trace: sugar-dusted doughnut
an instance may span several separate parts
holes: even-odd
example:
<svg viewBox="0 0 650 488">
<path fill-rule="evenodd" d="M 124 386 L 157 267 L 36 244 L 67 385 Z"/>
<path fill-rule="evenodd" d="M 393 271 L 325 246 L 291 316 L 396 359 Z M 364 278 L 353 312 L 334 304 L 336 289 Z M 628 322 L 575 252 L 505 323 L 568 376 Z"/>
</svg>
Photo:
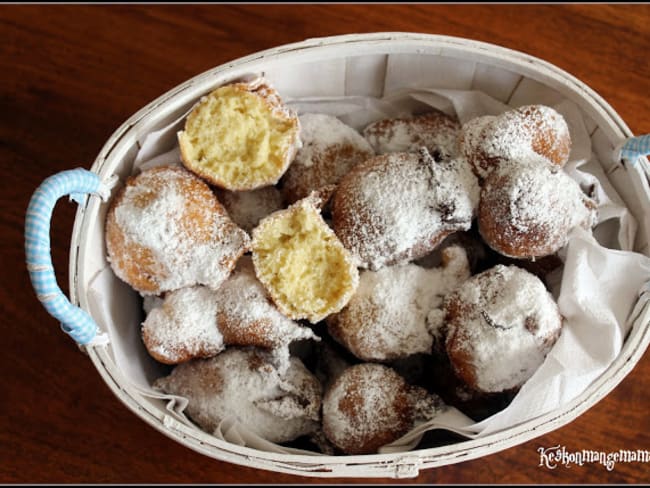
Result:
<svg viewBox="0 0 650 488">
<path fill-rule="evenodd" d="M 473 389 L 490 394 L 519 388 L 535 373 L 561 333 L 563 320 L 556 303 L 539 278 L 518 267 L 498 265 L 467 280 L 445 298 L 446 350 L 453 369 L 458 377 Z"/>
<path fill-rule="evenodd" d="M 379 448 L 396 440 L 413 428 L 417 420 L 427 420 L 432 418 L 443 410 L 444 406 L 440 398 L 419 387 L 409 385 L 402 377 L 389 367 L 373 363 L 365 363 L 352 366 L 345 370 L 326 391 L 323 400 L 322 424 L 324 434 L 331 443 L 346 454 L 375 454 Z"/>
<path fill-rule="evenodd" d="M 469 229 L 478 203 L 479 189 L 477 180 L 466 161 L 460 158 L 436 162 L 425 149 L 412 153 L 393 153 L 374 157 L 356 166 L 340 181 L 331 203 L 333 227 L 344 246 L 352 252 L 358 266 L 377 270 L 384 266 L 410 261 L 428 254 L 448 235 L 456 231 Z"/>
<path fill-rule="evenodd" d="M 329 334 L 359 358 L 366 361 L 389 361 L 419 353 L 430 353 L 434 339 L 427 328 L 427 317 L 433 309 L 441 307 L 444 296 L 470 276 L 469 265 L 465 251 L 460 246 L 452 246 L 443 250 L 443 262 L 440 268 L 426 269 L 413 264 L 390 266 L 377 271 L 365 271 L 361 273 L 359 288 L 348 304 L 341 312 L 326 318 Z"/>
<path fill-rule="evenodd" d="M 178 364 L 194 358 L 206 358 L 214 356 L 223 351 L 225 347 L 223 335 L 217 325 L 217 303 L 214 290 L 201 286 L 183 288 L 167 293 L 164 299 L 156 303 L 149 311 L 142 325 L 141 332 L 143 342 L 149 354 L 158 361 L 165 364 Z"/>
<path fill-rule="evenodd" d="M 299 134 L 300 127 L 297 115 L 285 106 L 276 90 L 263 77 L 247 82 L 231 83 L 218 88 L 200 100 L 188 116 L 183 130 L 178 133 L 182 162 L 189 169 L 219 187 L 231 190 L 250 190 L 277 183 L 293 159 L 300 144 Z"/>
<path fill-rule="evenodd" d="M 283 373 L 278 371 L 267 353 L 251 348 L 229 348 L 215 357 L 190 361 L 176 366 L 169 376 L 157 379 L 154 383 L 154 388 L 169 394 L 185 397 L 189 401 L 185 412 L 200 428 L 212 434 L 223 420 L 234 421 L 249 431 L 271 442 L 287 442 L 314 432 L 319 428 L 322 387 L 316 378 L 307 370 L 299 359 L 291 356 L 289 368 Z"/>
<path fill-rule="evenodd" d="M 161 166 L 150 169 L 128 179 L 126 185 L 112 201 L 107 214 L 105 236 L 109 262 L 116 275 L 144 295 L 156 295 L 183 287 L 199 284 L 215 289 L 219 287 L 232 271 L 239 257 L 250 249 L 250 238 L 245 232 L 233 223 L 206 183 L 185 169 L 178 167 Z"/>
<path fill-rule="evenodd" d="M 252 254 L 256 274 L 280 311 L 292 319 L 306 319 L 314 323 L 343 308 L 356 290 L 359 278 L 358 271 L 353 262 L 352 257 L 320 215 L 321 200 L 315 192 L 308 197 L 299 201 L 284 210 L 278 211 L 263 219 L 253 231 Z"/>
<path fill-rule="evenodd" d="M 478 225 L 479 231 L 484 240 L 492 249 L 505 256 L 517 258 L 536 258 L 546 256 L 554 253 L 567 244 L 569 232 L 575 227 L 579 226 L 589 229 L 595 225 L 597 217 L 596 203 L 584 194 L 577 182 L 561 169 L 553 169 L 550 165 L 521 162 L 523 164 L 509 165 L 501 170 L 490 173 L 481 190 L 478 211 Z"/>
<path fill-rule="evenodd" d="M 507 161 L 529 160 L 533 158 L 540 164 L 544 162 L 562 168 L 568 160 L 571 147 L 571 138 L 569 128 L 563 116 L 552 108 L 544 105 L 527 105 L 503 113 L 497 116 L 483 116 L 467 122 L 461 130 L 461 152 L 465 154 L 479 177 L 484 178 L 496 167 Z"/>
<path fill-rule="evenodd" d="M 302 148 L 297 152 L 296 156 L 281 180 L 283 194 L 288 202 L 292 203 L 309 195 L 312 191 L 328 185 L 336 185 L 343 175 L 357 164 L 375 155 L 374 151 L 367 141 L 353 128 L 345 124 L 336 117 L 324 114 L 314 113 L 307 113 L 300 116 Z"/>
<path fill-rule="evenodd" d="M 426 147 L 436 160 L 447 158 L 456 155 L 458 133 L 461 126 L 457 120 L 438 110 L 433 110 L 427 113 L 401 118 L 392 118 L 380 120 L 369 125 L 364 129 L 363 134 L 377 154 L 417 151 L 421 147 Z"/>
</svg>

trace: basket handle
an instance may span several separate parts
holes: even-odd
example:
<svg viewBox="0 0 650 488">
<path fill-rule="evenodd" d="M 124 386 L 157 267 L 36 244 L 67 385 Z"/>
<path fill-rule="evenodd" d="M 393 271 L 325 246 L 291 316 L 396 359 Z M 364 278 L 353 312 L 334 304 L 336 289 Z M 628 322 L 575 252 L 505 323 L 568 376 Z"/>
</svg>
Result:
<svg viewBox="0 0 650 488">
<path fill-rule="evenodd" d="M 52 262 L 50 246 L 50 224 L 54 207 L 58 199 L 66 195 L 79 204 L 84 204 L 87 194 L 96 194 L 106 201 L 110 195 L 110 189 L 118 180 L 114 177 L 107 184 L 103 184 L 97 174 L 81 168 L 59 172 L 45 179 L 33 194 L 28 206 L 25 221 L 25 244 L 26 262 L 32 285 L 40 302 L 50 314 L 61 322 L 62 329 L 81 345 L 88 344 L 97 334 L 97 325 L 87 312 L 71 303 L 58 286 Z"/>
<path fill-rule="evenodd" d="M 627 138 L 620 147 L 620 159 L 629 162 L 634 166 L 640 158 L 641 159 L 646 156 L 650 155 L 650 134 Z"/>
</svg>

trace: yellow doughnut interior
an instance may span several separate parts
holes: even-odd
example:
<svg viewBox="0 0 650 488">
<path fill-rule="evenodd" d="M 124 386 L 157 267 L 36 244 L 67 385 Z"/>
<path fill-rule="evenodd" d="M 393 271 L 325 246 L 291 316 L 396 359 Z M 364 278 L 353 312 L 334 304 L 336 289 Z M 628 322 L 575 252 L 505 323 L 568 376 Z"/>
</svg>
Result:
<svg viewBox="0 0 650 488">
<path fill-rule="evenodd" d="M 215 184 L 232 190 L 247 189 L 275 183 L 284 172 L 288 164 L 287 153 L 294 142 L 297 132 L 295 117 L 287 116 L 276 110 L 259 94 L 246 90 L 240 85 L 227 85 L 219 88 L 203 99 L 187 118 L 184 131 L 178 134 L 183 159 L 187 167 Z"/>
<path fill-rule="evenodd" d="M 283 313 L 294 319 L 306 318 L 313 323 L 323 319 L 327 315 L 338 311 L 345 306 L 358 286 L 358 271 L 352 263 L 351 256 L 322 218 L 317 208 L 303 200 L 286 210 L 273 214 L 262 221 L 253 233 L 253 259 L 258 277 Z"/>
</svg>

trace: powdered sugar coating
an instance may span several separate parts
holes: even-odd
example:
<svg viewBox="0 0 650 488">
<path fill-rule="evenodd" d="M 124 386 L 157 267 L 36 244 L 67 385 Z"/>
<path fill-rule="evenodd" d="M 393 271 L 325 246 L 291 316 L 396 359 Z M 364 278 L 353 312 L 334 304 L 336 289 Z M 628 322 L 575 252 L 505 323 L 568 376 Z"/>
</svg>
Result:
<svg viewBox="0 0 650 488">
<path fill-rule="evenodd" d="M 372 362 L 353 366 L 345 370 L 328 389 L 323 398 L 323 431 L 330 442 L 347 454 L 373 454 L 382 446 L 394 441 L 409 431 L 418 419 L 431 419 L 443 409 L 442 401 L 436 396 L 429 394 L 421 388 L 408 385 L 404 379 L 392 369 Z"/>
<path fill-rule="evenodd" d="M 186 413 L 204 431 L 213 433 L 224 419 L 233 419 L 250 431 L 271 442 L 287 442 L 316 431 L 319 427 L 322 387 L 316 378 L 307 370 L 299 359 L 292 356 L 288 370 L 282 374 L 274 367 L 269 355 L 254 349 L 230 348 L 213 358 L 190 361 L 177 366 L 170 375 L 155 381 L 154 388 L 169 394 L 182 396 L 188 399 Z"/>
<path fill-rule="evenodd" d="M 240 227 L 250 234 L 252 230 L 258 223 L 261 219 L 278 210 L 284 208 L 284 200 L 280 191 L 275 186 L 267 186 L 256 190 L 236 192 L 218 189 L 217 194 L 219 200 L 226 209 L 231 219 Z"/>
<path fill-rule="evenodd" d="M 368 361 L 383 361 L 406 357 L 418 353 L 431 353 L 433 338 L 427 327 L 427 318 L 431 311 L 441 307 L 444 296 L 470 276 L 469 265 L 465 251 L 461 247 L 453 246 L 444 250 L 443 266 L 439 268 L 425 269 L 413 264 L 398 265 L 361 273 L 359 288 L 348 304 L 342 311 L 327 318 L 328 329 L 331 335 L 360 359 Z"/>
<path fill-rule="evenodd" d="M 216 315 L 218 326 L 224 337 L 225 343 L 229 345 L 253 345 L 272 349 L 286 348 L 288 357 L 288 345 L 295 340 L 318 339 L 311 328 L 302 326 L 280 313 L 269 299 L 263 286 L 257 278 L 250 257 L 244 256 L 238 263 L 236 270 L 226 281 L 215 294 L 218 306 L 218 310 Z"/>
<path fill-rule="evenodd" d="M 312 191 L 327 185 L 337 184 L 341 177 L 357 164 L 373 156 L 374 152 L 369 143 L 353 128 L 345 124 L 335 117 L 325 114 L 307 113 L 300 116 L 302 148 L 298 152 L 295 158 L 282 178 L 282 191 L 288 201 L 292 203 L 307 196 Z"/>
<path fill-rule="evenodd" d="M 540 162 L 527 160 L 519 163 L 503 164 L 499 170 L 491 173 L 482 187 L 478 215 L 479 231 L 486 243 L 496 251 L 506 256 L 518 258 L 533 258 L 546 256 L 554 253 L 567 244 L 569 231 L 578 225 L 588 229 L 595 225 L 597 216 L 596 204 L 583 193 L 579 185 L 562 170 Z"/>
<path fill-rule="evenodd" d="M 503 113 L 484 124 L 475 142 L 477 151 L 470 159 L 477 173 L 482 177 L 486 177 L 493 168 L 506 161 L 534 160 L 542 164 L 551 164 L 560 167 L 564 166 L 568 160 L 571 146 L 571 139 L 568 126 L 562 115 L 550 107 L 542 105 L 527 105 Z"/>
<path fill-rule="evenodd" d="M 106 241 L 109 261 L 116 275 L 144 295 L 154 295 L 192 285 L 201 284 L 217 289 L 232 271 L 238 258 L 250 248 L 250 239 L 247 234 L 233 223 L 208 186 L 190 172 L 178 167 L 156 167 L 130 178 L 109 209 L 106 226 Z"/>
<path fill-rule="evenodd" d="M 557 304 L 538 278 L 524 270 L 515 266 L 497 265 L 467 281 L 445 298 L 446 323 L 447 329 L 446 348 L 454 371 L 471 387 L 483 392 L 499 392 L 518 388 L 533 375 L 540 366 L 561 332 L 562 320 Z"/>
<path fill-rule="evenodd" d="M 436 110 L 428 113 L 405 118 L 385 119 L 372 123 L 364 129 L 363 134 L 377 154 L 385 154 L 397 152 L 406 152 L 417 151 L 423 146 L 438 159 L 451 157 L 457 154 L 457 140 L 460 124 L 456 120 L 440 111 Z"/>
<path fill-rule="evenodd" d="M 395 153 L 378 156 L 358 165 L 342 179 L 333 198 L 332 209 L 334 230 L 346 248 L 350 250 L 360 267 L 377 270 L 384 266 L 405 262 L 421 257 L 431 251 L 451 232 L 469 229 L 478 203 L 479 189 L 477 180 L 466 161 L 462 158 L 436 162 L 429 154 L 425 148 L 416 153 Z"/>
<path fill-rule="evenodd" d="M 175 364 L 186 361 L 192 358 L 206 358 L 216 355 L 225 348 L 223 338 L 217 326 L 217 304 L 215 293 L 206 287 L 191 287 L 181 289 L 168 293 L 163 301 L 151 309 L 142 325 L 142 331 L 143 341 L 150 355 L 160 362 L 167 364 Z"/>
</svg>

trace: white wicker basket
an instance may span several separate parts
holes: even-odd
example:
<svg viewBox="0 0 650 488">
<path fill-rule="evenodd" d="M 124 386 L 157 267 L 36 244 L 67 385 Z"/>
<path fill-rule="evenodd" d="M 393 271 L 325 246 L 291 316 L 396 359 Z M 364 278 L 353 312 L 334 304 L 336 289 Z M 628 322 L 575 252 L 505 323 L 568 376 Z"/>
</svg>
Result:
<svg viewBox="0 0 650 488">
<path fill-rule="evenodd" d="M 614 159 L 615 149 L 633 134 L 609 105 L 583 83 L 550 64 L 527 55 L 485 43 L 442 36 L 405 33 L 379 33 L 313 39 L 260 52 L 218 67 L 193 78 L 163 95 L 132 116 L 111 136 L 92 166 L 92 171 L 106 179 L 116 174 L 122 178 L 131 173 L 139 141 L 144 135 L 173 121 L 186 111 L 199 97 L 217 86 L 246 74 L 262 72 L 273 81 L 275 73 L 292 74 L 277 89 L 283 96 L 378 95 L 387 87 L 382 84 L 387 63 L 406 62 L 420 66 L 412 81 L 417 85 L 419 76 L 442 88 L 479 89 L 507 103 L 515 87 L 523 83 L 534 85 L 538 104 L 564 97 L 576 103 L 589 121 L 593 149 L 602 161 L 606 161 L 605 173 L 640 224 L 635 251 L 648 255 L 648 213 L 650 194 L 642 165 L 622 165 Z M 329 477 L 415 477 L 420 470 L 481 457 L 533 439 L 570 422 L 601 399 L 620 382 L 638 361 L 650 341 L 648 305 L 642 302 L 644 319 L 638 321 L 629 334 L 616 361 L 575 400 L 558 410 L 520 425 L 481 438 L 433 448 L 415 450 L 407 453 L 355 456 L 317 456 L 278 454 L 234 445 L 182 424 L 169 415 L 163 401 L 144 396 L 128 382 L 116 366 L 114 345 L 109 341 L 92 343 L 84 348 L 100 374 L 119 399 L 138 416 L 161 432 L 188 447 L 216 459 L 257 468 L 306 476 Z M 71 302 L 89 311 L 88 283 L 105 264 L 103 225 L 107 204 L 90 197 L 78 210 L 73 230 L 69 270 Z M 320 83 L 315 68 L 320 72 L 344 65 L 347 76 L 337 87 Z M 115 314 L 130 314 L 137 308 L 136 301 L 118 288 L 115 296 L 128 302 Z"/>
</svg>

